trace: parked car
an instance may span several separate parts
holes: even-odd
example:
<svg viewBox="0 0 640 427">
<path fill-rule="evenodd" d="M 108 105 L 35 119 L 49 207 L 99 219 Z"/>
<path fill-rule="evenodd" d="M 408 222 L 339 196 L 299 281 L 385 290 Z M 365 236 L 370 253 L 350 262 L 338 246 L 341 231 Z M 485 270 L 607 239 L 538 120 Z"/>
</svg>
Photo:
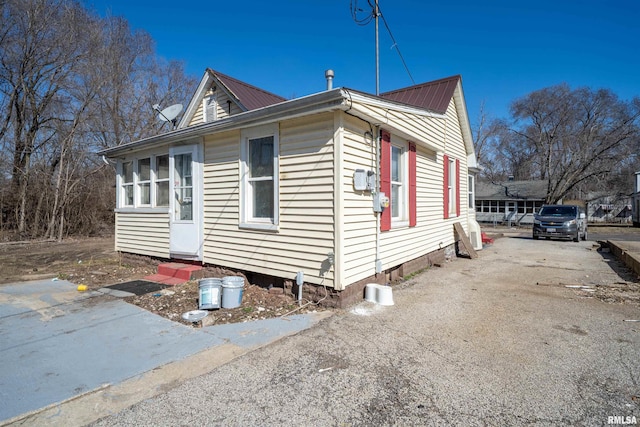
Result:
<svg viewBox="0 0 640 427">
<path fill-rule="evenodd" d="M 533 235 L 533 239 L 537 240 L 541 237 L 552 238 L 567 238 L 572 239 L 576 242 L 587 239 L 587 223 L 586 216 L 579 206 L 573 205 L 544 205 L 537 214 L 534 215 Z"/>
</svg>

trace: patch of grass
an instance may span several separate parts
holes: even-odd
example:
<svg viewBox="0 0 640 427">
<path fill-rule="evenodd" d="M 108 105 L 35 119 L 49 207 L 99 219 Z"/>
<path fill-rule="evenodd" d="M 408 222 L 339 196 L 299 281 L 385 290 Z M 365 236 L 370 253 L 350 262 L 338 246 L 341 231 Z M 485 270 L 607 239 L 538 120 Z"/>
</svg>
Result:
<svg viewBox="0 0 640 427">
<path fill-rule="evenodd" d="M 254 307 L 248 306 L 249 307 L 243 307 L 242 310 L 244 313 L 250 313 L 254 311 Z"/>
<path fill-rule="evenodd" d="M 429 267 L 425 267 L 425 268 L 418 270 L 403 277 L 403 280 L 409 280 L 419 275 L 428 270 L 429 270 Z"/>
</svg>

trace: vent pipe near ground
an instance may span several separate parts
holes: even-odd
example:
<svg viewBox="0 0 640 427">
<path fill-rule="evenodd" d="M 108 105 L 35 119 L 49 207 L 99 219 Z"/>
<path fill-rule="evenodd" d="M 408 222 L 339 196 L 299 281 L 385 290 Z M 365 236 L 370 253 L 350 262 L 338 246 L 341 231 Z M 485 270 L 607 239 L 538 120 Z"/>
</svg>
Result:
<svg viewBox="0 0 640 427">
<path fill-rule="evenodd" d="M 325 71 L 325 77 L 327 81 L 327 90 L 331 90 L 333 89 L 333 85 L 334 71 L 330 69 L 329 69 Z"/>
</svg>

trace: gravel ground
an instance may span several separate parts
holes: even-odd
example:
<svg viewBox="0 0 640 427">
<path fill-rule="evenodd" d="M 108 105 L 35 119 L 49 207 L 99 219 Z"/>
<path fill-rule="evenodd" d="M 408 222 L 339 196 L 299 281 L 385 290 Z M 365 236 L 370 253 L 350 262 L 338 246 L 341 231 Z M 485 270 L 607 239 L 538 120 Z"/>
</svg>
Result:
<svg viewBox="0 0 640 427">
<path fill-rule="evenodd" d="M 363 303 L 337 314 L 311 329 L 244 356 L 195 379 L 182 383 L 165 393 L 93 424 L 99 426 L 146 426 L 209 425 L 242 426 L 295 425 L 367 426 L 372 425 L 606 425 L 611 417 L 640 417 L 640 323 L 627 320 L 640 320 L 640 307 L 632 300 L 602 300 L 590 288 L 624 287 L 628 295 L 637 295 L 639 286 L 620 265 L 592 247 L 593 242 L 534 241 L 529 238 L 502 238 L 483 250 L 477 260 L 460 259 L 430 270 L 394 288 L 395 306 L 381 307 Z"/>
</svg>

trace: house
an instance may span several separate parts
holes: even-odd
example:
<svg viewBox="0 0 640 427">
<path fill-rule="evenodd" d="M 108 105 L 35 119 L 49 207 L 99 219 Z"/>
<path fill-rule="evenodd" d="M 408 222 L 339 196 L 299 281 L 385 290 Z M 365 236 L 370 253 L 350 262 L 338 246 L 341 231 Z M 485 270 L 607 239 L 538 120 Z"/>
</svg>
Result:
<svg viewBox="0 0 640 427">
<path fill-rule="evenodd" d="M 547 182 L 543 180 L 534 180 L 524 181 L 509 180 L 497 182 L 477 182 L 475 200 L 477 221 L 486 223 L 533 224 L 533 214 L 538 211 L 545 201 L 547 192 Z"/>
<path fill-rule="evenodd" d="M 297 278 L 341 301 L 361 299 L 365 283 L 384 281 L 425 267 L 455 245 L 454 223 L 460 223 L 465 232 L 480 237 L 472 203 L 474 189 L 469 186 L 468 170 L 476 164 L 460 75 L 375 96 L 348 88 L 331 88 L 319 93 L 287 100 L 208 68 L 176 129 L 170 132 L 104 150 L 101 154 L 117 161 L 115 228 L 115 248 L 119 251 L 170 259 L 180 259 L 244 271 L 255 279 L 264 278 L 289 286 Z"/>
</svg>

